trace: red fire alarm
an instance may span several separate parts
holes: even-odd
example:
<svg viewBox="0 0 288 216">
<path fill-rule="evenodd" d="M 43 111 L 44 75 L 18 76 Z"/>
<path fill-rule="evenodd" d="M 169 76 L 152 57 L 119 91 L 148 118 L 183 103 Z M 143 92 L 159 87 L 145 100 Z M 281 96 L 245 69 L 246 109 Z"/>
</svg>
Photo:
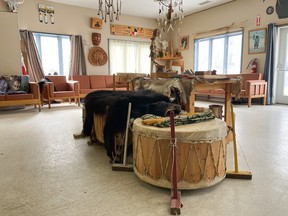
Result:
<svg viewBox="0 0 288 216">
<path fill-rule="evenodd" d="M 260 26 L 261 20 L 261 16 L 258 14 L 256 18 L 256 26 Z"/>
</svg>

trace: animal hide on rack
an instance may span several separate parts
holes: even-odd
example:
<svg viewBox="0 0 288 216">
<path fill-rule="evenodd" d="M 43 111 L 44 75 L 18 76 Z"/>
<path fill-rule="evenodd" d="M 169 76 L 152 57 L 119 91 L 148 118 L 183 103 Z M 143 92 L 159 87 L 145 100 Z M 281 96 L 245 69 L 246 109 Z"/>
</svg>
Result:
<svg viewBox="0 0 288 216">
<path fill-rule="evenodd" d="M 152 79 L 144 77 L 145 78 L 136 78 L 132 80 L 132 85 L 136 91 L 146 89 L 155 91 L 167 96 L 167 97 L 171 97 L 171 93 L 174 94 L 177 103 L 185 106 L 187 103 L 191 93 L 193 86 L 193 80 L 189 79 L 172 78 L 166 79 Z"/>
</svg>

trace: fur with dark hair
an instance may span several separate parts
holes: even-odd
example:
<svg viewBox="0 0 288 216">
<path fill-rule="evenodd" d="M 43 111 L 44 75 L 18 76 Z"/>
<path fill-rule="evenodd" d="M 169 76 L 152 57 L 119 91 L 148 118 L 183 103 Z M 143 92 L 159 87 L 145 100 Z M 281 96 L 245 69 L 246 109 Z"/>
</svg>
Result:
<svg viewBox="0 0 288 216">
<path fill-rule="evenodd" d="M 103 91 L 97 91 L 90 93 L 86 96 L 84 101 L 86 114 L 84 121 L 82 133 L 87 136 L 91 134 L 93 123 L 93 114 L 106 115 L 106 121 L 103 132 L 104 136 L 105 147 L 107 151 L 107 155 L 112 158 L 113 153 L 114 149 L 114 136 L 118 133 L 124 133 L 126 128 L 127 114 L 128 108 L 128 104 L 131 103 L 131 114 L 130 118 L 135 118 L 140 117 L 145 114 L 152 114 L 162 116 L 166 116 L 168 111 L 174 110 L 178 114 L 181 110 L 180 106 L 172 103 L 170 103 L 170 98 L 159 93 L 150 90 L 132 91 L 111 91 L 105 90 Z"/>
</svg>

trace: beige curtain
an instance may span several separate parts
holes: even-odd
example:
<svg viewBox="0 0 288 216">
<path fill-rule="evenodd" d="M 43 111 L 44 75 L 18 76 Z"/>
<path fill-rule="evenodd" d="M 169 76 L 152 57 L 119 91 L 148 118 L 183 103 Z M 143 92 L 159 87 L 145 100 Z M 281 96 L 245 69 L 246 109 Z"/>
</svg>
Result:
<svg viewBox="0 0 288 216">
<path fill-rule="evenodd" d="M 146 73 L 146 74 L 150 73 L 151 64 L 151 60 L 149 57 L 150 52 L 150 48 L 151 42 L 135 41 L 119 40 L 113 39 L 109 39 L 109 74 L 124 73 Z"/>
<path fill-rule="evenodd" d="M 27 66 L 27 73 L 30 77 L 31 82 L 32 81 L 39 82 L 41 79 L 45 77 L 41 61 L 32 32 L 27 30 L 20 30 L 20 34 L 22 45 L 23 43 L 22 49 L 24 49 L 25 50 L 21 50 L 27 55 L 23 55 L 24 59 L 24 61 L 28 63 L 26 66 Z"/>
<path fill-rule="evenodd" d="M 70 68 L 69 77 L 71 77 L 74 75 L 85 75 L 87 74 L 86 70 L 86 66 L 84 50 L 82 40 L 82 36 L 80 35 L 74 35 L 72 36 L 71 37 L 71 51 Z"/>
</svg>

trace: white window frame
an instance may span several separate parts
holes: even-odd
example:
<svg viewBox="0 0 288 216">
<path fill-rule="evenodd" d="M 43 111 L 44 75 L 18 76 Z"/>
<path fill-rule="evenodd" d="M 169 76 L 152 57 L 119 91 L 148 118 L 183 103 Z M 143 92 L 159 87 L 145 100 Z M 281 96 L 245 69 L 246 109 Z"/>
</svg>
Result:
<svg viewBox="0 0 288 216">
<path fill-rule="evenodd" d="M 224 58 L 223 65 L 223 71 L 217 71 L 217 73 L 222 74 L 230 74 L 241 73 L 242 69 L 243 48 L 243 42 L 244 38 L 243 35 L 243 31 L 235 31 L 237 32 L 233 32 L 219 35 L 211 36 L 203 38 L 195 39 L 194 44 L 195 44 L 194 53 L 194 71 L 198 71 L 199 65 L 198 66 L 198 61 L 199 55 L 198 57 L 199 47 L 199 42 L 208 41 L 209 43 L 208 63 L 208 67 L 207 70 L 210 71 L 214 70 L 214 68 L 212 68 L 212 57 L 213 49 L 212 51 L 213 45 L 213 40 L 223 38 L 224 40 L 224 55 L 223 60 Z M 241 47 L 241 52 L 239 61 L 240 65 L 239 71 L 227 71 L 228 63 L 228 54 L 229 46 L 228 42 L 230 37 L 237 36 L 237 35 L 241 35 L 242 36 Z"/>
<path fill-rule="evenodd" d="M 41 60 L 43 59 L 43 51 L 41 43 L 41 37 L 46 37 L 57 38 L 58 44 L 58 49 L 59 59 L 58 57 L 59 62 L 59 66 L 58 71 L 57 70 L 58 75 L 64 75 L 68 76 L 70 74 L 65 74 L 64 71 L 64 64 L 63 55 L 62 40 L 63 38 L 68 39 L 68 37 L 71 41 L 71 36 L 69 35 L 55 34 L 47 33 L 33 32 L 33 34 L 36 44 Z M 43 67 L 45 75 L 48 75 L 44 68 Z M 70 66 L 71 65 L 67 65 L 68 67 L 69 68 Z M 67 70 L 69 71 L 69 69 Z M 52 73 L 51 75 L 53 75 Z"/>
</svg>

